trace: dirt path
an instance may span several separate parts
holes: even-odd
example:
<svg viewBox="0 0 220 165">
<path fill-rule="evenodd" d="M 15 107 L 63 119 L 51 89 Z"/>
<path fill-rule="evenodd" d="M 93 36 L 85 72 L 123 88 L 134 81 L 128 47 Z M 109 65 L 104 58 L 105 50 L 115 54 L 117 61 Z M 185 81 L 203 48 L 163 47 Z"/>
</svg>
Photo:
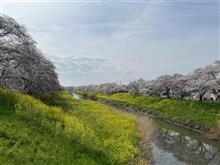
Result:
<svg viewBox="0 0 220 165">
<path fill-rule="evenodd" d="M 143 116 L 139 116 L 135 115 L 136 120 L 139 133 L 140 133 L 140 139 L 141 137 L 140 143 L 142 150 L 141 156 L 144 161 L 149 162 L 145 164 L 154 164 L 154 160 L 152 152 L 153 144 L 153 140 L 155 135 L 156 129 L 155 127 L 152 119 Z"/>
<path fill-rule="evenodd" d="M 155 164 L 155 163 L 152 152 L 153 144 L 153 140 L 155 136 L 156 130 L 153 120 L 148 117 L 132 113 L 133 112 L 126 111 L 119 109 L 115 109 L 118 111 L 124 114 L 125 115 L 133 116 L 135 118 L 138 130 L 140 137 L 140 145 L 142 150 L 141 155 L 141 162 L 131 163 L 133 165 L 151 165 Z"/>
</svg>

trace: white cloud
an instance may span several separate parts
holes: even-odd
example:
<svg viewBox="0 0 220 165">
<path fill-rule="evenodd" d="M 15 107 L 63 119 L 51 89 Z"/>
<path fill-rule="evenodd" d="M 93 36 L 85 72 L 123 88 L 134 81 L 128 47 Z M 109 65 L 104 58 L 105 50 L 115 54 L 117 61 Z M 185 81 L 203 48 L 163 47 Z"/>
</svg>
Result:
<svg viewBox="0 0 220 165">
<path fill-rule="evenodd" d="M 53 62 L 57 68 L 57 69 L 60 74 L 70 74 L 74 73 L 81 74 L 98 74 L 102 73 L 111 74 L 125 74 L 132 73 L 132 69 L 134 67 L 130 64 L 122 62 L 118 62 L 112 61 L 108 59 L 92 57 L 93 58 L 85 57 L 75 57 L 71 56 L 63 58 L 59 57 L 61 56 L 48 55 L 47 53 L 47 58 Z"/>
</svg>

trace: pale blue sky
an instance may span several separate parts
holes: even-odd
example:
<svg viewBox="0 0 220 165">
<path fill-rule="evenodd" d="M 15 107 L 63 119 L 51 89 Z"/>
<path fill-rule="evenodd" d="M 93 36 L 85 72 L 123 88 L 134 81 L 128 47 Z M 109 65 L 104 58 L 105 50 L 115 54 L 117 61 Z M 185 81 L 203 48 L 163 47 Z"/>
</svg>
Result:
<svg viewBox="0 0 220 165">
<path fill-rule="evenodd" d="M 44 52 L 46 57 L 55 63 L 59 75 L 59 79 L 62 85 L 74 85 L 93 84 L 107 82 L 119 82 L 120 80 L 125 83 L 138 78 L 151 79 L 157 77 L 162 74 L 181 73 L 188 73 L 196 68 L 210 63 L 219 58 L 219 0 L 183 1 L 176 1 L 157 0 L 148 2 L 138 1 L 131 1 L 124 2 L 114 1 L 106 2 L 97 2 L 91 1 L 84 2 L 42 3 L 23 3 L 13 2 L 4 4 L 3 9 L 4 13 L 14 18 L 20 23 L 25 25 L 32 36 L 38 43 L 38 47 Z"/>
</svg>

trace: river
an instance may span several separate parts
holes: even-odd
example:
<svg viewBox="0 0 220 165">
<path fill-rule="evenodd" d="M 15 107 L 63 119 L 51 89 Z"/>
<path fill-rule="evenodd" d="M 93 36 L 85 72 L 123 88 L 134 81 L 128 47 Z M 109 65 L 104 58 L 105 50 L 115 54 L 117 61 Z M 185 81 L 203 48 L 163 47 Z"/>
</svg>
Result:
<svg viewBox="0 0 220 165">
<path fill-rule="evenodd" d="M 156 131 L 153 138 L 152 143 L 152 151 L 155 162 L 155 165 L 220 165 L 220 143 L 206 139 L 199 134 L 193 131 L 184 128 L 171 125 L 152 118 L 150 120 L 154 123 L 153 126 Z M 74 93 L 73 95 L 76 99 L 80 99 L 81 97 Z M 148 123 L 149 119 L 147 116 L 148 120 L 144 120 Z"/>
<path fill-rule="evenodd" d="M 190 130 L 184 128 L 178 127 L 155 120 L 155 124 L 157 128 L 156 136 L 153 142 L 153 154 L 157 165 L 220 165 L 220 144 L 216 142 L 209 140 L 194 132 Z"/>
</svg>

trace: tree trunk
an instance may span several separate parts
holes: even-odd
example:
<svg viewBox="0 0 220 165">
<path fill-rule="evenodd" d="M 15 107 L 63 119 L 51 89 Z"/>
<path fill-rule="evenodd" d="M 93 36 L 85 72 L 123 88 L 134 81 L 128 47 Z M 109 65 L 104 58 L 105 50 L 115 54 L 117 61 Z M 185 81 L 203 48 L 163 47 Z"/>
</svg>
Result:
<svg viewBox="0 0 220 165">
<path fill-rule="evenodd" d="M 203 101 L 203 95 L 199 95 L 199 101 Z"/>
<path fill-rule="evenodd" d="M 167 98 L 170 98 L 170 89 L 166 89 L 166 92 Z"/>
<path fill-rule="evenodd" d="M 181 95 L 181 99 L 184 100 L 185 96 L 183 95 Z"/>
</svg>

